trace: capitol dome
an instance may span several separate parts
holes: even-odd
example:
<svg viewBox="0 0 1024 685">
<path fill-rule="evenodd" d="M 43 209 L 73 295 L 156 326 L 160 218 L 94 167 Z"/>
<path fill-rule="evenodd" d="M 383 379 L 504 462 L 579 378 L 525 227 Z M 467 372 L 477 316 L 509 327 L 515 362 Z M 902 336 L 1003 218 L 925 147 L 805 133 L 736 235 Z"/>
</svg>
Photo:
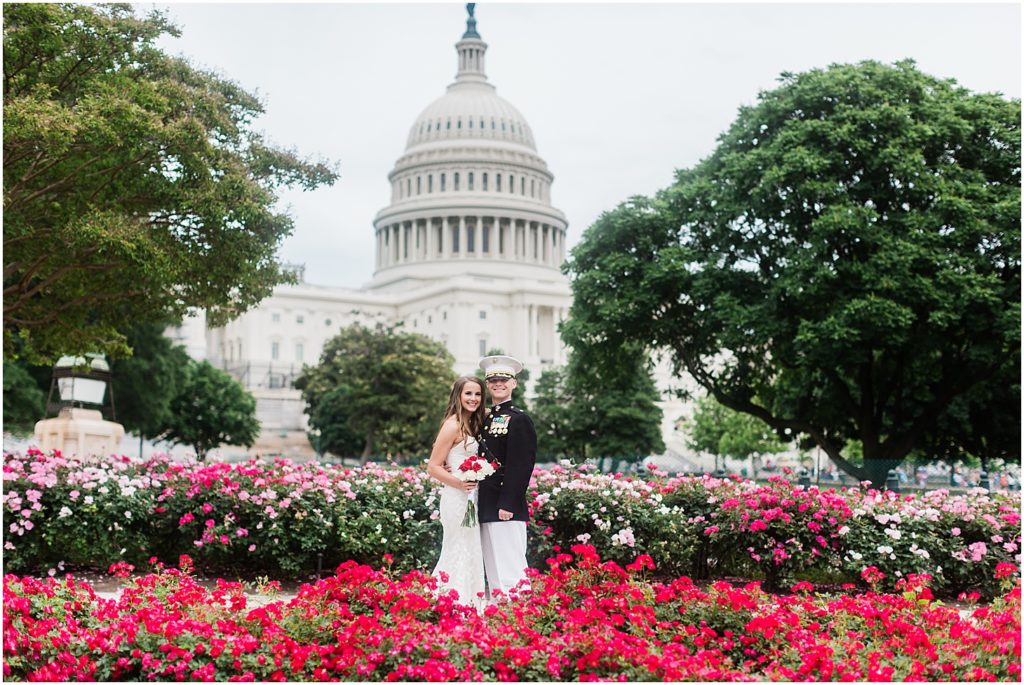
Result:
<svg viewBox="0 0 1024 685">
<path fill-rule="evenodd" d="M 484 62 L 487 46 L 476 30 L 476 21 L 471 11 L 466 31 L 455 45 L 459 64 L 454 82 L 416 117 L 408 133 L 405 150 L 388 176 L 392 188 L 391 203 L 375 217 L 377 267 L 369 287 L 376 289 L 406 289 L 451 275 L 453 266 L 498 277 L 564 282 L 560 267 L 565 257 L 566 216 L 550 204 L 550 188 L 554 178 L 538 152 L 533 133 L 523 114 L 500 95 L 486 77 Z"/>
</svg>

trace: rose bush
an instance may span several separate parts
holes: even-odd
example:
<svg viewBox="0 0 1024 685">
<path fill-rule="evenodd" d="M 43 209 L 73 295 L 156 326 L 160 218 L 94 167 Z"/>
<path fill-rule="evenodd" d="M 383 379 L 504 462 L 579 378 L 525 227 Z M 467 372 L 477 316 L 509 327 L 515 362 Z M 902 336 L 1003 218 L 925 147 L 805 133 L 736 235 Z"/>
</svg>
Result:
<svg viewBox="0 0 1024 685">
<path fill-rule="evenodd" d="M 162 456 L 141 461 L 124 457 L 77 459 L 31 451 L 25 455 L 4 454 L 4 559 L 8 570 L 43 574 L 73 564 L 105 567 L 114 560 L 142 566 L 151 555 L 167 561 L 189 553 L 206 571 L 307 577 L 319 566 L 330 569 L 347 560 L 377 565 L 390 553 L 398 570 L 430 569 L 436 561 L 441 539 L 437 487 L 420 468 L 372 465 L 356 469 L 314 463 L 248 461 L 237 464 L 178 462 Z M 600 473 L 587 465 L 536 470 L 530 488 L 530 562 L 537 568 L 560 551 L 581 543 L 594 545 L 605 558 L 625 566 L 638 554 L 650 555 L 661 574 L 702 579 L 735 576 L 761 580 L 772 592 L 798 580 L 863 583 L 861 572 L 872 565 L 884 573 L 886 591 L 914 572 L 932 574 L 932 591 L 944 596 L 974 591 L 987 598 L 996 594 L 995 565 L 1020 562 L 1020 495 L 977 490 L 961 496 L 938 490 L 915 496 L 865 489 L 801 488 L 779 477 L 764 485 L 736 478 L 674 477 L 656 470 L 639 477 Z"/>
<path fill-rule="evenodd" d="M 1020 585 L 1014 568 L 998 567 L 1001 594 L 991 605 L 963 613 L 933 600 L 926 575 L 903 579 L 900 594 L 816 595 L 799 585 L 791 595 L 767 595 L 756 582 L 739 587 L 720 581 L 701 588 L 685 577 L 654 583 L 645 577 L 655 567 L 646 554 L 625 567 L 600 558 L 593 547 L 580 545 L 549 560 L 547 574 L 531 570 L 532 593 L 487 608 L 483 615 L 436 594 L 435 580 L 416 570 L 404 575 L 347 561 L 331 577 L 303 586 L 293 599 L 250 608 L 243 585 L 221 581 L 212 590 L 201 586 L 188 572 L 189 564 L 131 579 L 117 600 L 97 598 L 91 587 L 72 578 L 39 580 L 11 575 L 4 576 L 3 677 L 16 680 L 367 681 L 629 681 L 888 680 L 983 681 L 1020 679 Z M 866 574 L 873 583 L 881 580 L 877 571 Z"/>
</svg>

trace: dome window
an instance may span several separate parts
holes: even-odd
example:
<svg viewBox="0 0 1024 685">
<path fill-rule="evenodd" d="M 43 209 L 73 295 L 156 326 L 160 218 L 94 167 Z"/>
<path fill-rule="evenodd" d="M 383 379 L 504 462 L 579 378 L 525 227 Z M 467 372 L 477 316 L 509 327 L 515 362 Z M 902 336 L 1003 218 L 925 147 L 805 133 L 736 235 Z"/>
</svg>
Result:
<svg viewBox="0 0 1024 685">
<path fill-rule="evenodd" d="M 506 123 L 503 121 L 501 125 L 501 129 L 502 131 L 506 131 Z"/>
<path fill-rule="evenodd" d="M 457 119 L 457 129 L 461 129 L 462 127 L 462 122 L 460 118 L 458 121 Z"/>
<path fill-rule="evenodd" d="M 421 194 L 422 190 L 421 185 L 421 177 L 417 175 L 416 182 L 417 180 L 416 187 L 416 191 L 417 195 Z"/>
<path fill-rule="evenodd" d="M 530 188 L 530 195 L 531 197 L 535 197 L 535 183 L 534 179 L 531 179 Z"/>
<path fill-rule="evenodd" d="M 436 123 L 435 128 L 435 130 L 439 131 L 441 126 L 441 123 L 439 119 Z"/>
<path fill-rule="evenodd" d="M 412 192 L 411 179 L 407 179 L 406 192 L 406 197 L 412 196 Z"/>
<path fill-rule="evenodd" d="M 470 192 L 474 190 L 474 172 L 468 172 L 467 181 L 467 188 Z"/>
<path fill-rule="evenodd" d="M 460 181 L 459 173 L 455 172 L 453 175 L 453 191 L 459 191 Z"/>
<path fill-rule="evenodd" d="M 445 192 L 446 188 L 446 174 L 441 172 L 440 177 L 440 190 L 441 192 Z"/>
<path fill-rule="evenodd" d="M 514 193 L 514 176 L 511 174 L 509 174 L 509 185 L 510 193 Z"/>
<path fill-rule="evenodd" d="M 525 177 L 521 177 L 520 186 L 520 194 L 525 196 L 526 195 L 525 184 Z"/>
<path fill-rule="evenodd" d="M 488 192 L 488 175 L 486 172 L 482 173 L 482 180 L 481 178 L 482 186 L 482 190 L 486 192 L 487 190 Z"/>
<path fill-rule="evenodd" d="M 428 175 L 428 179 L 427 190 L 428 194 L 433 192 L 433 178 L 432 174 Z M 531 186 L 532 188 L 532 183 Z"/>
<path fill-rule="evenodd" d="M 501 174 L 499 173 L 495 175 L 495 188 L 496 192 L 500 192 L 501 190 Z"/>
<path fill-rule="evenodd" d="M 451 122 L 452 121 L 448 120 L 446 126 L 446 130 L 450 130 L 451 128 Z"/>
<path fill-rule="evenodd" d="M 491 129 L 494 130 L 495 130 L 496 126 L 496 123 L 494 119 L 492 117 L 491 124 Z"/>
<path fill-rule="evenodd" d="M 473 127 L 473 120 L 474 119 L 470 118 L 468 120 L 468 128 L 472 129 Z"/>
<path fill-rule="evenodd" d="M 483 129 L 485 128 L 485 120 L 482 118 L 481 117 L 480 124 L 480 128 Z"/>
</svg>

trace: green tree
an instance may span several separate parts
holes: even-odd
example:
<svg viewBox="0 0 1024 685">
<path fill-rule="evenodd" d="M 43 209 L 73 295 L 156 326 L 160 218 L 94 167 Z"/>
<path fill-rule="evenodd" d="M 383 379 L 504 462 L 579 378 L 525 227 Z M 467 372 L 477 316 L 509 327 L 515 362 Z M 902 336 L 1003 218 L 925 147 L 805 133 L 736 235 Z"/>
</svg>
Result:
<svg viewBox="0 0 1024 685">
<path fill-rule="evenodd" d="M 3 365 L 3 430 L 16 435 L 27 435 L 32 433 L 36 422 L 44 418 L 46 401 L 46 395 L 24 365 L 4 359 Z"/>
<path fill-rule="evenodd" d="M 531 416 L 538 436 L 538 458 L 542 461 L 553 461 L 564 458 L 579 462 L 586 460 L 584 431 L 576 415 L 577 409 L 573 407 L 569 386 L 569 375 L 566 367 L 557 367 L 542 371 L 537 381 Z"/>
<path fill-rule="evenodd" d="M 160 323 L 139 323 L 124 332 L 132 353 L 130 357 L 116 359 L 111 363 L 117 420 L 130 432 L 147 439 L 156 438 L 167 431 L 172 423 L 171 405 L 179 393 L 191 360 L 184 348 L 173 343 L 164 333 L 166 326 Z"/>
<path fill-rule="evenodd" d="M 251 446 L 259 434 L 260 424 L 256 417 L 256 401 L 244 387 L 227 373 L 216 368 L 206 361 L 198 362 L 192 361 L 186 368 L 180 390 L 170 405 L 170 419 L 168 429 L 161 437 L 176 444 L 190 445 L 195 449 L 197 458 L 202 462 L 210 450 L 223 444 Z"/>
<path fill-rule="evenodd" d="M 277 246 L 292 232 L 292 219 L 274 211 L 278 186 L 312 188 L 336 180 L 334 169 L 269 145 L 250 126 L 263 109 L 258 99 L 231 82 L 164 53 L 155 46 L 161 35 L 179 33 L 158 11 L 139 19 L 128 4 L 15 3 L 4 5 L 3 201 L 4 251 L 3 296 L 5 358 L 22 355 L 35 363 L 53 362 L 60 355 L 102 351 L 113 357 L 127 353 L 123 321 L 179 319 L 191 309 L 205 308 L 212 324 L 219 325 L 259 302 L 278 284 L 289 280 L 276 259 Z"/>
<path fill-rule="evenodd" d="M 538 434 L 538 446 L 542 456 L 565 456 L 577 462 L 593 458 L 603 471 L 619 471 L 629 464 L 636 464 L 652 454 L 663 452 L 665 448 L 660 429 L 662 410 L 656 405 L 659 395 L 651 374 L 648 358 L 641 347 L 633 345 L 613 350 L 603 350 L 597 360 L 597 350 L 573 350 L 564 370 L 558 369 L 544 372 L 538 381 L 534 418 Z"/>
<path fill-rule="evenodd" d="M 718 457 L 740 460 L 751 459 L 751 477 L 756 479 L 759 457 L 784 452 L 787 446 L 778 440 L 777 436 L 768 424 L 749 414 L 735 411 L 726 407 L 709 395 L 698 401 L 692 419 L 689 423 L 689 444 L 693 449 L 716 456 L 716 471 L 718 467 Z"/>
<path fill-rule="evenodd" d="M 311 438 L 321 451 L 344 457 L 359 456 L 363 464 L 372 456 L 387 453 L 405 459 L 428 452 L 438 429 L 456 376 L 452 370 L 454 360 L 442 344 L 420 334 L 401 332 L 398 326 L 377 325 L 373 330 L 357 323 L 347 327 L 324 345 L 319 364 L 305 367 L 294 386 L 301 390 L 314 434 Z"/>
<path fill-rule="evenodd" d="M 614 347 L 631 340 L 669 351 L 677 363 L 722 404 L 765 421 L 785 440 L 808 435 L 831 459 L 855 477 L 883 484 L 886 472 L 915 449 L 944 437 L 961 438 L 946 419 L 958 400 L 1020 368 L 1020 102 L 992 94 L 974 94 L 954 83 L 924 75 L 910 61 L 889 65 L 865 62 L 783 75 L 780 88 L 760 94 L 758 104 L 743 108 L 710 157 L 677 175 L 676 183 L 653 199 L 635 198 L 599 218 L 573 252 L 567 270 L 573 277 L 574 302 L 568 327 L 572 344 Z M 841 448 L 852 438 L 863 443 L 863 464 L 845 460 Z M 1018 401 L 977 405 L 985 411 L 1020 416 Z M 992 422 L 995 432 L 1013 421 Z"/>
</svg>

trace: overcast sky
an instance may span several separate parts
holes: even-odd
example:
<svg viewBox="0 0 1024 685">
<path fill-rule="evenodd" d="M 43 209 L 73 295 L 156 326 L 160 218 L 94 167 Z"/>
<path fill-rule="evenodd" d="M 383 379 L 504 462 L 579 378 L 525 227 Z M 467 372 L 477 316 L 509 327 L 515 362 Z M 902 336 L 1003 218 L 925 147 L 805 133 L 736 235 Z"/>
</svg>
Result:
<svg viewBox="0 0 1024 685">
<path fill-rule="evenodd" d="M 1016 3 L 708 4 L 478 3 L 475 12 L 481 37 L 487 42 L 486 72 L 499 95 L 511 102 L 530 122 L 539 151 L 553 173 L 552 203 L 568 216 L 570 249 L 601 212 L 636 194 L 649 195 L 671 183 L 674 170 L 691 166 L 709 154 L 742 105 L 754 104 L 759 91 L 776 87 L 779 74 L 871 59 L 888 63 L 910 57 L 928 74 L 953 79 L 972 90 L 1021 97 L 1021 6 Z M 163 40 L 162 47 L 235 81 L 262 98 L 267 113 L 254 124 L 273 144 L 340 163 L 340 181 L 313 192 L 282 192 L 282 203 L 295 218 L 295 233 L 282 245 L 281 258 L 306 265 L 306 281 L 320 285 L 359 287 L 370 279 L 374 265 L 372 219 L 390 200 L 389 171 L 403 151 L 409 130 L 419 113 L 452 83 L 457 67 L 454 45 L 465 29 L 465 4 L 325 4 L 138 4 L 140 10 L 163 8 L 182 30 L 181 38 Z"/>
</svg>

